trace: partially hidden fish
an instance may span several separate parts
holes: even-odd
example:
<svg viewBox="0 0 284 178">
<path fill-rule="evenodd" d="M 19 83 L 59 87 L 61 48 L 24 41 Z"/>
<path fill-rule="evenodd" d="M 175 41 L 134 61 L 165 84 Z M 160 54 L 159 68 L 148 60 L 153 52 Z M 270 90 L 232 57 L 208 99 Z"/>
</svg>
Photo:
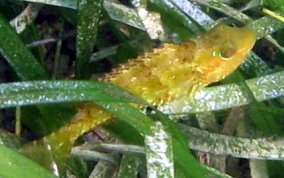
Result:
<svg viewBox="0 0 284 178">
<path fill-rule="evenodd" d="M 203 34 L 187 42 L 180 44 L 164 44 L 164 46 L 131 60 L 115 69 L 111 72 L 101 79 L 101 81 L 110 83 L 123 88 L 152 104 L 162 104 L 186 95 L 193 95 L 202 88 L 210 84 L 221 80 L 232 72 L 243 62 L 255 43 L 256 35 L 254 31 L 244 28 L 231 27 L 226 25 L 220 24 L 209 32 Z M 25 145 L 20 151 L 56 173 L 62 171 L 66 160 L 70 153 L 73 144 L 79 136 L 92 129 L 115 119 L 111 114 L 94 104 L 82 104 L 74 118 L 66 125 L 40 140 Z M 48 150 L 52 153 L 53 159 L 48 161 L 41 155 L 48 154 Z"/>
</svg>

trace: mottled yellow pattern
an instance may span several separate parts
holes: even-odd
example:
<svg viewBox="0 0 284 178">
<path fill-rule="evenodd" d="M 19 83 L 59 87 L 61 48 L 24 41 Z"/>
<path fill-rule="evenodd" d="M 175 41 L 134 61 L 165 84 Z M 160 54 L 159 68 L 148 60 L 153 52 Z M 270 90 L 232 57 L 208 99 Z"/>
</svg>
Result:
<svg viewBox="0 0 284 178">
<path fill-rule="evenodd" d="M 145 100 L 153 104 L 161 104 L 185 95 L 192 95 L 197 90 L 211 83 L 219 81 L 232 72 L 242 63 L 246 55 L 251 49 L 255 41 L 255 33 L 249 29 L 243 28 L 236 28 L 223 25 L 219 25 L 211 31 L 195 38 L 191 41 L 179 45 L 173 44 L 165 44 L 163 48 L 156 49 L 152 52 L 139 57 L 115 69 L 102 80 L 121 87 L 139 96 Z"/>
<path fill-rule="evenodd" d="M 255 33 L 248 29 L 231 27 L 224 25 L 219 25 L 211 31 L 195 38 L 191 41 L 179 45 L 173 44 L 164 44 L 163 48 L 155 49 L 151 52 L 137 58 L 129 60 L 127 63 L 115 69 L 101 80 L 121 87 L 137 95 L 147 101 L 153 104 L 159 104 L 164 103 L 185 95 L 192 95 L 199 89 L 211 83 L 221 80 L 232 72 L 244 61 L 246 56 L 253 46 L 255 41 Z M 64 161 L 70 151 L 75 140 L 86 131 L 112 120 L 113 118 L 109 113 L 94 104 L 84 104 L 79 108 L 78 112 L 70 123 L 40 141 L 35 142 L 33 145 L 30 144 L 23 148 L 22 152 L 46 166 L 46 161 L 42 162 L 40 157 L 35 154 L 43 143 L 47 143 L 52 150 L 54 157 L 59 169 L 64 168 Z M 55 166 L 49 164 L 50 168 Z"/>
</svg>

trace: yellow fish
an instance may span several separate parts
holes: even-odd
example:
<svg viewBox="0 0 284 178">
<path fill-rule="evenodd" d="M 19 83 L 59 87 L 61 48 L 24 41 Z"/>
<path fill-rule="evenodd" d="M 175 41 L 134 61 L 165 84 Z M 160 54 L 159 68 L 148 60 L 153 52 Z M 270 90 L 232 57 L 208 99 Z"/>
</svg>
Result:
<svg viewBox="0 0 284 178">
<path fill-rule="evenodd" d="M 185 95 L 194 95 L 195 92 L 208 85 L 223 79 L 231 73 L 245 60 L 246 56 L 252 48 L 256 39 L 256 35 L 254 31 L 244 28 L 231 27 L 226 25 L 218 25 L 214 29 L 187 42 L 182 44 L 164 44 L 163 48 L 154 49 L 153 52 L 147 53 L 135 59 L 130 60 L 126 63 L 115 69 L 100 80 L 123 88 L 152 104 L 161 104 L 168 102 Z M 111 114 L 94 104 L 83 104 L 78 110 L 78 112 L 70 122 L 55 132 L 38 141 L 28 144 L 21 149 L 23 153 L 47 167 L 51 168 L 55 172 L 59 171 L 53 166 L 57 165 L 60 168 L 64 167 L 66 157 L 68 157 L 74 142 L 79 136 L 93 128 L 110 121 L 115 118 Z M 52 164 L 45 159 L 41 160 L 45 151 L 49 149 L 52 152 L 56 163 Z"/>
</svg>

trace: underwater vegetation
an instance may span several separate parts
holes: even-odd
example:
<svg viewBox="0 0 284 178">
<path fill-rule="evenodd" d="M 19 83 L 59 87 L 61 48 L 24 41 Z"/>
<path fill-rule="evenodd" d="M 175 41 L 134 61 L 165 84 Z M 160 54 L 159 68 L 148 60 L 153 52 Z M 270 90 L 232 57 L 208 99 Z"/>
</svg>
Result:
<svg viewBox="0 0 284 178">
<path fill-rule="evenodd" d="M 1 64 L 0 105 L 2 109 L 0 127 L 0 175 L 4 177 L 57 177 L 136 177 L 140 176 L 157 177 L 280 177 L 283 165 L 283 103 L 284 85 L 282 36 L 283 32 L 283 3 L 279 1 L 223 1 L 209 0 L 179 1 L 171 0 L 127 1 L 77 0 L 52 1 L 40 0 L 21 0 L 13 1 L 5 0 L 0 2 L 0 42 Z"/>
</svg>

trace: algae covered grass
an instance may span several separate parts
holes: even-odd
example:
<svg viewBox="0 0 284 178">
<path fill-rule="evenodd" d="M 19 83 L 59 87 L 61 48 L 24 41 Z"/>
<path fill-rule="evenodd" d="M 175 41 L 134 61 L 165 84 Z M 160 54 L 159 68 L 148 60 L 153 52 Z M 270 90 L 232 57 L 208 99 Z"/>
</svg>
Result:
<svg viewBox="0 0 284 178">
<path fill-rule="evenodd" d="M 0 0 L 0 90 L 0 158 L 0 177 L 107 177 L 179 177 L 281 177 L 284 166 L 283 144 L 284 116 L 284 69 L 284 43 L 283 39 L 284 31 L 284 3 L 280 0 L 252 0 L 248 1 L 226 0 L 72 0 Z M 163 105 L 153 106 L 119 87 L 96 81 L 101 76 L 127 61 L 166 43 L 180 44 L 213 29 L 217 24 L 225 24 L 238 27 L 245 27 L 256 32 L 257 42 L 245 61 L 236 71 L 226 78 L 203 89 L 194 96 L 183 96 Z M 29 145 L 67 124 L 81 106 L 87 102 L 93 102 L 102 107 L 119 119 L 114 122 L 109 122 L 81 136 L 73 147 L 70 155 L 63 155 L 59 165 L 55 161 L 59 150 L 53 150 L 45 143 L 33 150 L 24 150 Z M 31 151 L 36 159 L 27 158 L 21 153 Z M 133 106 L 146 106 L 140 110 Z M 215 51 L 212 55 L 223 56 Z"/>
</svg>

